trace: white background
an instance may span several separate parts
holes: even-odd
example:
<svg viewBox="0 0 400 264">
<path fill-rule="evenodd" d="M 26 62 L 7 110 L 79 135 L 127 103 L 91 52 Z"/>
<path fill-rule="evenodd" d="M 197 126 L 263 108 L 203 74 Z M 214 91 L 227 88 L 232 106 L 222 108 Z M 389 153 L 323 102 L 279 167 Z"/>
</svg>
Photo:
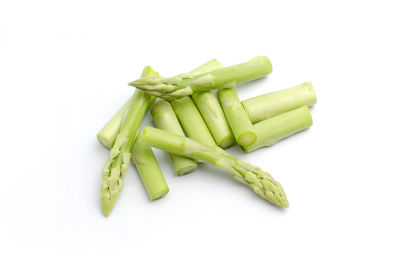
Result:
<svg viewBox="0 0 400 264">
<path fill-rule="evenodd" d="M 399 263 L 400 227 L 399 111 L 400 17 L 396 1 L 171 1 L 4 1 L 0 1 L 0 51 L 1 127 L 0 248 L 2 263 Z M 175 176 L 165 152 L 155 151 L 170 188 L 170 194 L 157 202 L 150 201 L 133 166 L 125 177 L 125 187 L 110 217 L 106 218 L 101 213 L 99 197 L 101 170 L 109 152 L 96 141 L 96 133 L 133 92 L 127 83 L 137 78 L 145 65 L 150 65 L 166 76 L 185 72 L 214 57 L 226 65 L 240 63 L 258 55 L 268 55 L 275 71 L 265 79 L 238 88 L 240 99 L 312 81 L 318 97 L 318 103 L 312 110 L 314 126 L 269 148 L 245 154 L 236 146 L 228 151 L 270 172 L 284 187 L 290 201 L 290 209 L 284 210 L 275 208 L 223 172 L 205 165 L 183 178 Z M 151 124 L 148 115 L 144 124 Z"/>
</svg>

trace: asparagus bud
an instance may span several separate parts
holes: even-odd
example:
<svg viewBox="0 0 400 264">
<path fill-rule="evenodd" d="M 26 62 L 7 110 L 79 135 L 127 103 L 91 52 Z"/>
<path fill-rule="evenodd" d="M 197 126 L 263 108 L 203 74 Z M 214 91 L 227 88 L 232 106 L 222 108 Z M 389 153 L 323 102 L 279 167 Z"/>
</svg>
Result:
<svg viewBox="0 0 400 264">
<path fill-rule="evenodd" d="M 202 144 L 191 139 L 177 135 L 152 127 L 145 127 L 143 131 L 143 142 L 149 145 L 163 150 L 192 158 L 201 161 L 207 162 L 213 165 L 231 173 L 235 179 L 251 187 L 258 195 L 277 206 L 284 207 L 288 207 L 289 205 L 288 201 L 281 185 L 271 177 L 268 173 L 253 165 L 242 161 L 232 156 L 219 147 Z"/>
</svg>

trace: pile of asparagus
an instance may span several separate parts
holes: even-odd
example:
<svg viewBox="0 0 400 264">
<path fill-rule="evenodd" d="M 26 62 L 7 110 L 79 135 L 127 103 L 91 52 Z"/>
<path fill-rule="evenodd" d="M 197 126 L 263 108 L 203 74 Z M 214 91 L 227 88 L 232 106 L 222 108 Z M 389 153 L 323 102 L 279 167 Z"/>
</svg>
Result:
<svg viewBox="0 0 400 264">
<path fill-rule="evenodd" d="M 308 82 L 283 90 L 240 101 L 235 90 L 238 84 L 263 77 L 272 72 L 272 65 L 266 56 L 258 56 L 244 63 L 224 68 L 218 61 L 214 59 L 187 73 L 168 78 L 162 77 L 149 66 L 144 68 L 141 78 L 128 84 L 136 88 L 134 94 L 101 130 L 97 135 L 99 142 L 111 151 L 102 172 L 101 205 L 104 215 L 109 215 L 123 189 L 124 177 L 132 160 L 152 201 L 167 195 L 169 189 L 151 147 L 157 148 L 169 152 L 172 165 L 177 175 L 184 175 L 196 169 L 198 162 L 206 162 L 232 174 L 235 179 L 251 187 L 258 195 L 277 206 L 288 207 L 289 203 L 281 185 L 266 172 L 255 166 L 237 159 L 224 150 L 237 142 L 246 153 L 266 146 L 270 146 L 282 139 L 311 126 L 312 120 L 308 107 L 316 104 L 316 97 L 312 84 Z M 143 131 L 139 131 L 143 117 L 149 108 L 155 127 L 145 127 Z M 217 89 L 216 96 L 211 90 Z M 153 105 L 158 96 L 159 100 Z"/>
</svg>

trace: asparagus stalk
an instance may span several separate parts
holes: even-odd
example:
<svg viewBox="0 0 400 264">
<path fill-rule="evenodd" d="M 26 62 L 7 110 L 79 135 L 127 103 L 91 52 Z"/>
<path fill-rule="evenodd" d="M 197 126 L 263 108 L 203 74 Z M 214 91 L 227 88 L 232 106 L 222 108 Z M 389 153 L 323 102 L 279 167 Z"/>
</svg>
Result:
<svg viewBox="0 0 400 264">
<path fill-rule="evenodd" d="M 298 132 L 307 128 L 311 126 L 313 122 L 308 106 L 304 106 L 299 108 L 277 115 L 265 120 L 258 123 L 253 126 L 253 130 L 257 137 L 256 142 L 251 145 L 242 147 L 246 151 L 244 152 L 249 152 L 264 146 L 270 146 L 274 144 L 280 140 Z"/>
<path fill-rule="evenodd" d="M 138 172 L 141 178 L 147 192 L 151 200 L 155 200 L 159 199 L 163 197 L 168 193 L 169 189 L 164 177 L 160 169 L 157 161 L 150 146 L 143 144 L 142 139 L 142 133 L 140 133 L 136 138 L 132 148 L 132 160 L 135 165 Z"/>
<path fill-rule="evenodd" d="M 223 148 L 229 147 L 235 143 L 234 138 L 223 111 L 218 101 L 217 97 L 213 93 L 209 91 L 203 92 L 197 92 L 192 95 L 192 98 L 201 114 L 217 145 Z"/>
<path fill-rule="evenodd" d="M 164 100 L 160 100 L 151 108 L 150 112 L 152 116 L 153 121 L 156 127 L 177 135 L 184 136 L 184 133 L 174 112 L 170 104 Z M 194 170 L 197 166 L 197 162 L 192 159 L 179 155 L 173 153 L 169 153 L 176 175 L 184 175 Z"/>
<path fill-rule="evenodd" d="M 147 109 L 154 99 L 152 96 L 140 90 L 136 90 L 133 96 L 133 102 L 128 112 L 124 122 L 113 147 L 111 150 L 110 155 L 102 171 L 101 200 L 101 206 L 105 216 L 109 215 L 123 187 L 123 180 L 129 166 L 132 147 L 136 133 L 142 121 L 144 115 Z M 159 75 L 149 66 L 144 68 L 142 76 L 154 76 Z"/>
<path fill-rule="evenodd" d="M 273 179 L 268 173 L 251 164 L 246 163 L 230 155 L 222 149 L 216 146 L 205 145 L 188 138 L 170 133 L 153 127 L 145 127 L 143 131 L 143 142 L 149 145 L 163 150 L 192 158 L 200 161 L 204 161 L 231 173 L 235 179 L 251 187 L 258 195 L 277 206 L 284 207 L 288 207 L 289 204 L 285 194 L 280 184 Z"/>
<path fill-rule="evenodd" d="M 232 130 L 237 143 L 243 147 L 248 146 L 254 143 L 257 139 L 257 135 L 253 131 L 253 126 L 244 109 L 238 98 L 234 85 L 226 88 L 222 88 L 217 91 L 218 98 L 224 111 L 225 115 Z"/>
<path fill-rule="evenodd" d="M 201 115 L 199 111 L 190 97 L 186 96 L 175 100 L 170 103 L 183 128 L 187 136 L 203 144 L 213 146 L 217 146 Z"/>
<path fill-rule="evenodd" d="M 271 72 L 272 72 L 272 66 L 269 60 L 266 56 L 258 56 L 245 63 L 240 64 L 216 70 L 203 74 L 183 74 L 169 78 L 159 77 L 141 78 L 128 84 L 130 85 L 143 90 L 155 96 L 160 97 L 166 100 L 171 100 L 185 96 L 191 95 L 195 92 L 212 90 L 233 82 L 237 84 L 263 77 Z"/>
<path fill-rule="evenodd" d="M 282 113 L 292 110 L 305 105 L 310 106 L 316 104 L 316 95 L 313 88 L 311 82 L 306 82 L 300 85 L 275 92 L 269 93 L 255 97 L 242 101 L 243 106 L 245 109 L 251 121 L 254 123 L 261 121 L 276 115 Z"/>
<path fill-rule="evenodd" d="M 108 149 L 112 148 L 114 144 L 121 127 L 124 119 L 125 119 L 127 112 L 131 107 L 133 100 L 133 95 L 120 109 L 107 123 L 102 129 L 98 132 L 97 137 L 99 141 L 102 145 Z"/>
</svg>

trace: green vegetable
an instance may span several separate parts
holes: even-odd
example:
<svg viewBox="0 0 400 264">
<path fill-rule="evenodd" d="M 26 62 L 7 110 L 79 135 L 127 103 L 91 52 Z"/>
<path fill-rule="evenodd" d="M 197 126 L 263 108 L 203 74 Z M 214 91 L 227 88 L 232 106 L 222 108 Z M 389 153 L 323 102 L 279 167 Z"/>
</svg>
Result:
<svg viewBox="0 0 400 264">
<path fill-rule="evenodd" d="M 109 215 L 123 187 L 123 180 L 129 166 L 132 147 L 136 133 L 142 121 L 144 115 L 147 109 L 154 100 L 154 97 L 140 90 L 136 90 L 133 96 L 133 102 L 128 112 L 122 127 L 111 150 L 110 155 L 102 171 L 101 200 L 101 206 L 105 216 Z M 149 66 L 144 68 L 142 76 L 157 76 L 158 74 Z"/>
<path fill-rule="evenodd" d="M 232 82 L 236 84 L 260 78 L 272 72 L 272 66 L 268 58 L 264 56 L 258 56 L 245 63 L 219 69 L 203 74 L 182 74 L 171 78 L 157 77 L 144 77 L 130 83 L 128 84 L 130 85 L 143 90 L 155 96 L 160 97 L 166 100 L 171 100 L 185 96 L 191 95 L 195 92 L 204 91 L 220 88 L 220 87 Z"/>
<path fill-rule="evenodd" d="M 253 126 L 253 132 L 257 135 L 257 139 L 255 143 L 251 145 L 242 147 L 246 151 L 244 152 L 249 152 L 264 146 L 270 146 L 274 144 L 278 141 L 289 136 L 307 128 L 312 125 L 312 118 L 309 110 L 307 106 L 304 106 L 299 108 L 277 115 L 265 120 L 258 123 Z"/>
<path fill-rule="evenodd" d="M 244 162 L 230 155 L 222 149 L 216 146 L 201 144 L 191 139 L 177 135 L 152 127 L 145 127 L 143 131 L 143 142 L 149 145 L 163 150 L 192 158 L 200 161 L 204 161 L 231 173 L 235 179 L 249 186 L 260 196 L 275 205 L 282 207 L 288 207 L 289 204 L 285 194 L 280 184 L 273 179 L 268 173 L 263 171 L 255 166 Z"/>
<path fill-rule="evenodd" d="M 164 100 L 160 100 L 154 104 L 150 111 L 152 116 L 153 121 L 156 127 L 174 134 L 184 136 L 184 133 L 174 112 L 170 104 Z M 197 162 L 192 159 L 182 156 L 176 154 L 170 153 L 170 157 L 176 174 L 179 175 L 184 175 L 194 170 L 197 166 Z"/>
<path fill-rule="evenodd" d="M 243 107 L 238 98 L 234 85 L 230 85 L 232 86 L 226 88 L 222 88 L 217 91 L 218 98 L 224 111 L 227 120 L 232 130 L 237 143 L 243 147 L 248 146 L 254 143 L 257 139 L 257 135 L 253 131 L 253 125 L 249 119 Z"/>
<path fill-rule="evenodd" d="M 121 108 L 107 123 L 102 129 L 98 132 L 97 137 L 100 143 L 105 147 L 109 149 L 111 149 L 112 148 L 114 144 L 123 122 L 129 109 L 130 109 L 133 102 L 133 95 Z"/>
<path fill-rule="evenodd" d="M 313 88 L 311 82 L 306 82 L 300 85 L 275 92 L 270 93 L 251 98 L 246 100 L 242 101 L 242 103 L 251 121 L 254 123 L 261 121 L 276 115 L 282 113 L 292 110 L 305 105 L 310 106 L 316 104 L 316 95 Z"/>
<path fill-rule="evenodd" d="M 149 196 L 151 200 L 155 200 L 159 199 L 163 197 L 168 193 L 169 189 L 164 177 L 160 169 L 157 161 L 150 146 L 143 144 L 142 139 L 142 133 L 139 133 L 135 140 L 132 150 L 132 160 L 135 165 L 144 185 Z"/>
<path fill-rule="evenodd" d="M 186 96 L 175 100 L 170 103 L 183 128 L 187 136 L 201 143 L 206 145 L 215 146 L 216 144 L 199 111 L 190 97 Z"/>
</svg>

